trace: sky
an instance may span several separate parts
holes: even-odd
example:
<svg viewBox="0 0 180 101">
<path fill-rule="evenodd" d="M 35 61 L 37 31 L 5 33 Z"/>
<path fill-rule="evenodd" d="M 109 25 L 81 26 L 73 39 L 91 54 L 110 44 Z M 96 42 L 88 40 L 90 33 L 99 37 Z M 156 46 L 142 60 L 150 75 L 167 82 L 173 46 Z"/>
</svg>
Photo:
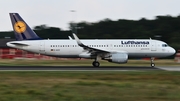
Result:
<svg viewBox="0 0 180 101">
<path fill-rule="evenodd" d="M 167 15 L 176 16 L 180 15 L 180 0 L 0 0 L 0 31 L 8 31 L 12 30 L 12 25 L 10 21 L 9 14 L 9 13 L 16 12 L 20 14 L 22 18 L 26 21 L 31 28 L 35 26 L 41 25 L 44 24 L 51 27 L 58 27 L 62 29 L 63 30 L 68 30 L 69 24 L 71 22 L 80 22 L 84 21 L 89 22 L 97 22 L 106 18 L 113 20 L 123 19 L 138 20 L 142 18 L 151 19 L 155 19 L 156 16 L 161 15 L 165 16 Z M 74 12 L 71 11 L 73 10 Z"/>
</svg>

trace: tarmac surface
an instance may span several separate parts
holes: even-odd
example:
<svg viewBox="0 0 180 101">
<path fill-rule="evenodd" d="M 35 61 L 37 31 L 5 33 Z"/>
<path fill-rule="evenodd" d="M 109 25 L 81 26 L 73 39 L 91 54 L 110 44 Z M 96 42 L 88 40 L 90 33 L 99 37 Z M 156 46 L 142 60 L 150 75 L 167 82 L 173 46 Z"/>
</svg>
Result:
<svg viewBox="0 0 180 101">
<path fill-rule="evenodd" d="M 100 67 L 86 66 L 0 66 L 0 71 L 150 71 L 157 70 L 155 71 L 159 70 L 172 71 L 180 71 L 180 67 L 168 67 L 164 66 L 158 67 L 152 67 L 136 66 L 104 66 Z"/>
</svg>

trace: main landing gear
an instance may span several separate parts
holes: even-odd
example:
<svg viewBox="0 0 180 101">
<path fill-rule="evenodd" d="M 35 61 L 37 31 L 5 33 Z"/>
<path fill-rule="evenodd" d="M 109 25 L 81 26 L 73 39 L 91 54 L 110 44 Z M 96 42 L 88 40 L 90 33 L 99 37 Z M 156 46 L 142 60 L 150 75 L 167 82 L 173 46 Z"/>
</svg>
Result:
<svg viewBox="0 0 180 101">
<path fill-rule="evenodd" d="M 151 57 L 151 67 L 155 67 L 154 59 L 155 58 Z"/>
<path fill-rule="evenodd" d="M 99 67 L 100 65 L 101 64 L 97 61 L 101 59 L 100 58 L 98 55 L 95 59 L 96 60 L 92 62 L 92 65 L 95 67 Z"/>
<path fill-rule="evenodd" d="M 100 65 L 101 64 L 97 61 L 93 61 L 92 65 L 95 67 L 99 67 Z"/>
</svg>

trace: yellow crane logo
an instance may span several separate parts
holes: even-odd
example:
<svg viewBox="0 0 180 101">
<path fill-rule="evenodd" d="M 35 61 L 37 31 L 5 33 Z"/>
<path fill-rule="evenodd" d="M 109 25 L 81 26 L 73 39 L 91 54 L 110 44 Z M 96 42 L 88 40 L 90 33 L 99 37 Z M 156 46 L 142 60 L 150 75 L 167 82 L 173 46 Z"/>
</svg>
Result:
<svg viewBox="0 0 180 101">
<path fill-rule="evenodd" d="M 21 33 L 25 32 L 26 28 L 26 24 L 24 22 L 20 21 L 16 22 L 14 25 L 14 29 L 17 33 L 21 34 Z"/>
</svg>

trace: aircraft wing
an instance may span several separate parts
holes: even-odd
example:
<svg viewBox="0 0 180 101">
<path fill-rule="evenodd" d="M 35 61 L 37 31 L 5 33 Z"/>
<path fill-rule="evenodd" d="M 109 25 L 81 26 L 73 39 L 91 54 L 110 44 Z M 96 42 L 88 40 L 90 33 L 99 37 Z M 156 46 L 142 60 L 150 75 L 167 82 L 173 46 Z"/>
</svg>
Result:
<svg viewBox="0 0 180 101">
<path fill-rule="evenodd" d="M 105 53 L 109 53 L 113 51 L 108 50 L 99 49 L 97 48 L 93 48 L 83 44 L 76 35 L 77 34 L 73 34 L 74 37 L 77 42 L 77 44 L 81 47 L 82 47 L 86 50 L 90 52 L 92 54 Z"/>
</svg>

